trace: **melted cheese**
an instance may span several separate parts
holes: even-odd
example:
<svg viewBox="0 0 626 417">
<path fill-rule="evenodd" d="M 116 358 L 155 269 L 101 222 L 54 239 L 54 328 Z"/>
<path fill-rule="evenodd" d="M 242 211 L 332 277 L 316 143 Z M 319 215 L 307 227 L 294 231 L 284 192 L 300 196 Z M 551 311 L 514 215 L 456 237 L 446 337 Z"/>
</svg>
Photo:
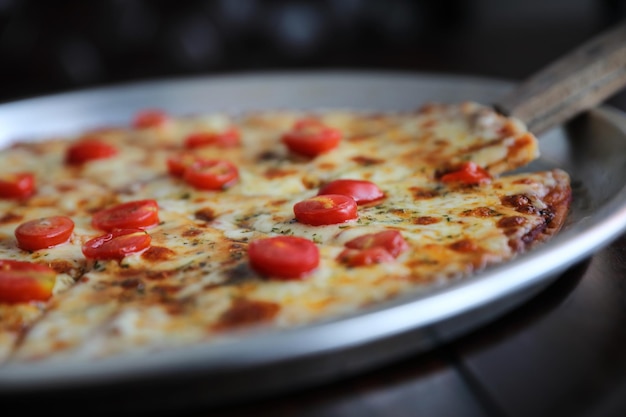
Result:
<svg viewBox="0 0 626 417">
<path fill-rule="evenodd" d="M 537 228 L 545 227 L 545 197 L 557 187 L 567 187 L 566 175 L 558 171 L 496 178 L 489 185 L 471 188 L 440 184 L 435 179 L 438 173 L 469 159 L 496 175 L 523 166 L 539 155 L 536 141 L 517 120 L 507 119 L 477 104 L 432 105 L 414 113 L 370 114 L 337 110 L 313 115 L 342 132 L 343 139 L 336 149 L 312 159 L 291 154 L 280 139 L 299 118 L 312 115 L 299 112 L 268 112 L 231 117 L 221 114 L 174 119 L 160 127 L 138 130 L 119 128 L 89 132 L 119 149 L 116 157 L 89 162 L 79 167 L 64 165 L 66 148 L 81 136 L 32 144 L 22 144 L 0 152 L 0 173 L 30 171 L 36 174 L 37 194 L 25 202 L 0 200 L 0 257 L 67 266 L 58 276 L 50 303 L 0 306 L 0 360 L 86 360 L 117 354 L 135 354 L 226 337 L 228 331 L 264 325 L 293 326 L 360 310 L 364 306 L 464 276 L 510 258 L 525 249 L 515 244 Z M 161 223 L 148 231 L 153 239 L 151 249 L 116 261 L 86 261 L 80 247 L 89 239 L 102 233 L 91 226 L 92 213 L 118 203 L 142 199 L 156 199 Z M 232 148 L 204 147 L 192 151 L 207 159 L 228 159 L 239 168 L 239 182 L 226 190 L 200 191 L 167 173 L 166 160 L 171 154 L 184 151 L 183 142 L 189 134 L 201 131 L 220 131 L 234 125 L 241 131 L 241 146 Z M 320 185 L 339 177 L 374 180 L 385 192 L 385 199 L 359 208 L 359 219 L 342 224 L 312 227 L 294 221 L 293 204 L 316 194 Z M 321 256 L 319 267 L 303 280 L 282 281 L 259 276 L 247 264 L 247 245 L 250 241 L 276 235 L 297 235 L 318 243 Z M 347 241 L 359 236 L 390 229 L 400 230 L 410 247 L 393 262 L 349 269 L 337 259 Z M 70 216 L 77 225 L 68 244 L 31 253 L 17 249 L 13 231 L 22 221 L 58 214 Z M 534 209 L 522 212 L 503 197 L 524 195 Z M 30 327 L 17 347 L 16 322 Z"/>
</svg>

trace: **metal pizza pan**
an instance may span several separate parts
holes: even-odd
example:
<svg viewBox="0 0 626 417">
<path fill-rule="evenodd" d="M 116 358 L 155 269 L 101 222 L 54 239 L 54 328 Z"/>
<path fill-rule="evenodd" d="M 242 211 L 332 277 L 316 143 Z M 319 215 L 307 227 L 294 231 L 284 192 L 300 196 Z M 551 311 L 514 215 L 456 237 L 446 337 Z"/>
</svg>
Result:
<svg viewBox="0 0 626 417">
<path fill-rule="evenodd" d="M 355 313 L 291 329 L 245 332 L 219 343 L 206 343 L 152 354 L 122 355 L 91 362 L 74 361 L 11 364 L 0 367 L 0 400 L 32 410 L 45 404 L 46 410 L 62 409 L 65 414 L 83 411 L 82 405 L 97 402 L 100 413 L 177 412 L 183 409 L 220 405 L 267 396 L 334 380 L 378 367 L 397 359 L 434 348 L 495 319 L 531 298 L 560 276 L 568 268 L 590 256 L 626 230 L 626 114 L 604 106 L 594 110 L 572 122 L 540 136 L 541 157 L 523 170 L 530 171 L 559 167 L 569 172 L 573 180 L 574 201 L 565 227 L 552 240 L 510 262 L 492 268 L 468 278 L 402 296 Z M 323 72 L 262 73 L 149 81 L 23 100 L 0 105 L 0 147 L 19 140 L 39 140 L 96 127 L 125 124 L 137 110 L 157 107 L 177 115 L 218 111 L 234 113 L 273 109 L 347 109 L 381 111 L 411 110 L 428 101 L 447 102 L 474 101 L 489 104 L 514 87 L 510 82 L 473 77 L 397 72 L 329 71 Z"/>
</svg>

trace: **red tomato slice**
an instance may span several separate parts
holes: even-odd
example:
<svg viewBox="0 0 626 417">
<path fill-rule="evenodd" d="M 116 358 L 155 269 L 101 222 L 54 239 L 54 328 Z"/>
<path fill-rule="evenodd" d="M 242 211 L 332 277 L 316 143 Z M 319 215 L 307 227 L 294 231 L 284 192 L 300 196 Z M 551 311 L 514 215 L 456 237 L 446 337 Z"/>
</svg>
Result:
<svg viewBox="0 0 626 417">
<path fill-rule="evenodd" d="M 136 114 L 133 123 L 134 127 L 143 129 L 146 128 L 158 127 L 164 124 L 168 121 L 169 117 L 164 111 L 157 109 L 148 109 L 140 111 Z"/>
<path fill-rule="evenodd" d="M 279 236 L 252 241 L 249 245 L 248 252 L 250 266 L 258 273 L 265 276 L 269 276 L 280 279 L 295 279 L 303 277 L 313 271 L 319 264 L 319 251 L 316 245 L 311 241 L 303 238 L 291 236 Z"/>
<path fill-rule="evenodd" d="M 331 182 L 324 186 L 319 190 L 318 195 L 337 194 L 345 195 L 353 198 L 359 205 L 378 200 L 384 197 L 384 194 L 378 186 L 372 182 L 363 180 L 345 179 L 340 179 Z"/>
<path fill-rule="evenodd" d="M 141 252 L 149 248 L 151 243 L 151 237 L 146 231 L 139 229 L 116 229 L 109 233 L 94 238 L 86 242 L 81 249 L 86 258 L 96 260 L 120 260 L 129 255 Z"/>
<path fill-rule="evenodd" d="M 365 250 L 378 247 L 383 248 L 395 258 L 409 247 L 407 243 L 399 231 L 393 230 L 387 230 L 381 232 L 363 235 L 349 241 L 344 245 L 348 248 L 353 249 Z"/>
<path fill-rule="evenodd" d="M 337 129 L 325 125 L 320 121 L 313 119 L 305 119 L 295 123 L 291 130 L 283 135 L 282 140 L 290 151 L 307 156 L 313 157 L 329 151 L 337 147 L 341 140 L 341 132 Z"/>
<path fill-rule="evenodd" d="M 183 177 L 185 170 L 190 166 L 197 162 L 201 161 L 203 159 L 194 155 L 186 153 L 176 155 L 172 156 L 167 159 L 168 172 L 172 175 L 178 177 Z"/>
<path fill-rule="evenodd" d="M 234 147 L 240 145 L 240 133 L 236 128 L 232 127 L 222 132 L 199 132 L 190 134 L 185 140 L 184 144 L 186 148 L 193 149 L 206 146 L 229 147 Z"/>
<path fill-rule="evenodd" d="M 346 249 L 339 255 L 338 260 L 343 263 L 351 267 L 355 267 L 387 262 L 393 262 L 395 258 L 387 250 L 382 247 L 374 247 L 362 250 L 352 249 Z"/>
<path fill-rule="evenodd" d="M 117 205 L 93 214 L 92 224 L 95 228 L 106 231 L 110 231 L 114 229 L 129 229 L 133 228 L 140 229 L 147 229 L 155 226 L 159 224 L 158 209 L 158 203 L 154 200 L 138 200 Z"/>
<path fill-rule="evenodd" d="M 326 195 L 313 197 L 295 204 L 293 209 L 296 218 L 299 222 L 315 226 L 341 223 L 358 218 L 357 209 L 357 205 L 353 198 L 344 195 L 334 194 Z"/>
<path fill-rule="evenodd" d="M 20 199 L 30 197 L 35 191 L 35 179 L 33 173 L 16 173 L 12 174 L 8 174 L 0 176 L 0 198 L 11 199 Z"/>
<path fill-rule="evenodd" d="M 228 188 L 238 181 L 239 175 L 236 166 L 229 162 L 224 160 L 198 160 L 186 168 L 183 175 L 183 179 L 189 184 L 199 189 L 206 190 L 222 190 Z"/>
<path fill-rule="evenodd" d="M 109 158 L 113 156 L 117 155 L 118 151 L 115 147 L 107 143 L 94 139 L 84 139 L 75 143 L 68 148 L 66 154 L 66 164 L 75 165 L 83 164 L 92 160 Z"/>
<path fill-rule="evenodd" d="M 10 260 L 0 260 L 0 303 L 18 303 L 34 301 L 43 301 L 47 300 L 51 297 L 56 278 L 56 272 L 52 269 L 43 265 L 26 262 Z"/>
<path fill-rule="evenodd" d="M 489 182 L 491 178 L 490 174 L 484 169 L 473 162 L 465 162 L 456 170 L 445 174 L 441 176 L 441 182 L 458 182 L 470 185 Z"/>
<path fill-rule="evenodd" d="M 74 229 L 74 223 L 69 217 L 61 216 L 53 216 L 29 221 L 22 224 L 16 228 L 15 233 L 19 248 L 29 251 L 34 251 L 59 245 L 68 242 Z"/>
</svg>

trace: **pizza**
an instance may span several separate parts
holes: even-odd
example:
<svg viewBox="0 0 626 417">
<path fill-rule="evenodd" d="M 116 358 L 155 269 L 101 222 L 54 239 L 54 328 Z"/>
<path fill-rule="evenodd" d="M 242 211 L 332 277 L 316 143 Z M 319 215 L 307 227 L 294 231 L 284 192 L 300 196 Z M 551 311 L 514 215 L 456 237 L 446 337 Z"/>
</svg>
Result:
<svg viewBox="0 0 626 417">
<path fill-rule="evenodd" d="M 319 111 L 272 110 L 234 114 L 173 115 L 151 108 L 129 116 L 129 125 L 98 128 L 72 135 L 12 143 L 0 152 L 0 363 L 95 359 L 120 355 L 133 355 L 224 339 L 250 329 L 286 329 L 354 313 L 399 296 L 431 290 L 508 261 L 554 236 L 565 223 L 571 198 L 569 174 L 559 169 L 536 172 L 519 170 L 539 156 L 537 140 L 518 119 L 507 118 L 478 103 L 466 102 L 458 104 L 431 103 L 411 112 L 360 112 L 342 109 Z"/>
</svg>

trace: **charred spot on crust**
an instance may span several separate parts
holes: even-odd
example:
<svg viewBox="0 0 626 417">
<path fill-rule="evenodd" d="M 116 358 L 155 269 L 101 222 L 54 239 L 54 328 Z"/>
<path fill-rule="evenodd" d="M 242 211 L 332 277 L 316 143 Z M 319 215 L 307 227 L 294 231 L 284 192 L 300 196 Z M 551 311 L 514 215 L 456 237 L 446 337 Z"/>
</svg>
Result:
<svg viewBox="0 0 626 417">
<path fill-rule="evenodd" d="M 212 208 L 208 207 L 207 207 L 200 209 L 194 213 L 194 217 L 198 220 L 209 222 L 215 220 L 216 216 L 215 212 Z"/>
<path fill-rule="evenodd" d="M 539 211 L 539 215 L 542 217 L 543 221 L 528 232 L 519 239 L 511 239 L 509 242 L 509 246 L 512 250 L 517 251 L 523 250 L 538 241 L 543 240 L 539 237 L 546 231 L 556 215 L 551 209 L 544 209 Z"/>
<path fill-rule="evenodd" d="M 244 298 L 237 298 L 232 301 L 231 306 L 220 316 L 217 322 L 212 328 L 216 330 L 227 330 L 234 329 L 239 327 L 253 325 L 271 321 L 276 316 L 280 309 L 278 304 L 271 302 L 256 300 L 252 300 Z"/>
<path fill-rule="evenodd" d="M 513 208 L 518 212 L 528 214 L 535 214 L 538 212 L 535 206 L 533 206 L 529 197 L 523 194 L 517 194 L 513 195 L 501 197 L 501 201 L 504 206 Z"/>
<path fill-rule="evenodd" d="M 526 219 L 524 217 L 520 216 L 507 216 L 502 218 L 497 222 L 497 226 L 500 228 L 510 228 L 524 225 L 526 223 Z"/>
<path fill-rule="evenodd" d="M 544 219 L 547 225 L 549 225 L 555 217 L 555 214 L 553 210 L 549 209 L 544 209 L 539 211 L 540 214 Z"/>
</svg>

